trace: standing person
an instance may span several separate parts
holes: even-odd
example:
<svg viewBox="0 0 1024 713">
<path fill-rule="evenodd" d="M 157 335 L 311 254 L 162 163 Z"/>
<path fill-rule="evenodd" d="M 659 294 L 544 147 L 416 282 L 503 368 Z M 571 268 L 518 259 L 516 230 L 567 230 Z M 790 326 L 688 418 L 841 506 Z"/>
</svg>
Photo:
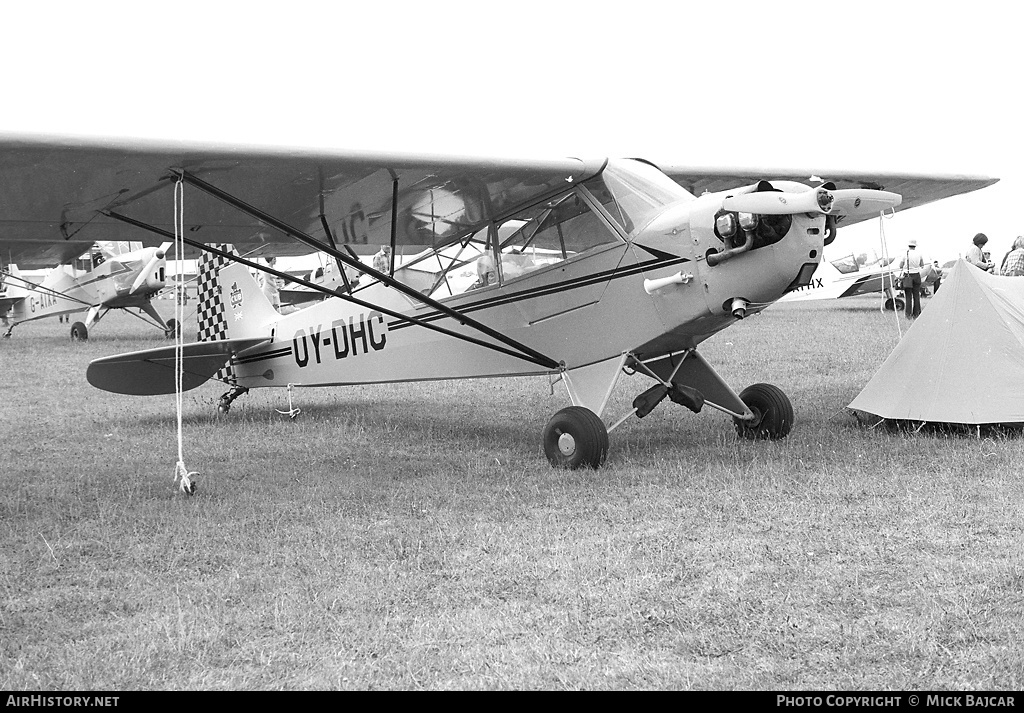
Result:
<svg viewBox="0 0 1024 713">
<path fill-rule="evenodd" d="M 906 316 L 910 319 L 915 319 L 921 314 L 921 298 L 922 272 L 925 262 L 921 254 L 916 251 L 917 243 L 916 239 L 910 239 L 908 243 L 907 253 L 899 259 L 899 263 L 894 267 L 901 272 L 901 285 L 904 292 Z"/>
<path fill-rule="evenodd" d="M 973 239 L 973 246 L 967 251 L 966 260 L 971 264 L 979 268 L 988 272 L 993 272 L 995 265 L 990 259 L 990 253 L 985 252 L 984 247 L 988 241 L 987 236 L 983 233 L 977 233 Z"/>
<path fill-rule="evenodd" d="M 261 286 L 261 290 L 270 302 L 274 309 L 279 312 L 281 311 L 280 290 L 280 285 L 277 277 L 268 273 L 260 271 Z M 268 266 L 274 268 L 276 264 L 276 257 L 268 257 L 266 260 Z"/>
<path fill-rule="evenodd" d="M 373 261 L 372 266 L 374 270 L 384 274 L 390 274 L 391 264 L 391 247 L 388 245 L 382 245 L 380 251 L 373 256 Z"/>
<path fill-rule="evenodd" d="M 1013 242 L 1011 251 L 1005 256 L 1000 273 L 1005 276 L 1024 276 L 1024 236 L 1018 236 Z"/>
<path fill-rule="evenodd" d="M 941 284 L 943 272 L 937 260 L 933 262 L 933 270 L 935 274 L 935 278 L 933 286 L 933 294 L 937 293 Z"/>
</svg>

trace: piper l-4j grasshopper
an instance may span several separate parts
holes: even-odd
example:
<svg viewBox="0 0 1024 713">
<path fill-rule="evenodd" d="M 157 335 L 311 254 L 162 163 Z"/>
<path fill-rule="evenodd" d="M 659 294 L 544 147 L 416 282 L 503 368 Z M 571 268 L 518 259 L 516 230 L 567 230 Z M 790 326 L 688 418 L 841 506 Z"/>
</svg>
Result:
<svg viewBox="0 0 1024 713">
<path fill-rule="evenodd" d="M 21 323 L 47 317 L 65 315 L 88 310 L 84 323 L 79 321 L 71 325 L 70 333 L 73 340 L 87 340 L 90 329 L 111 309 L 137 309 L 149 316 L 152 323 L 171 337 L 177 328 L 173 318 L 165 324 L 151 302 L 154 295 L 165 287 L 165 254 L 170 242 L 161 247 L 140 247 L 134 250 L 119 250 L 117 243 L 104 242 L 95 244 L 81 259 L 55 266 L 40 283 L 34 283 L 22 276 L 17 264 L 11 263 L 3 279 L 6 288 L 0 298 L 0 318 L 8 329 L 2 336 L 10 337 L 14 327 Z M 23 245 L 19 250 L 19 256 L 35 264 L 45 250 L 33 250 Z M 0 248 L 5 247 L 6 241 L 0 237 Z"/>
<path fill-rule="evenodd" d="M 157 240 L 177 239 L 205 254 L 200 266 L 200 341 L 184 345 L 182 387 L 189 390 L 216 376 L 232 385 L 218 405 L 225 413 L 238 395 L 257 387 L 283 388 L 548 374 L 560 377 L 571 402 L 543 427 L 543 450 L 554 466 L 600 466 L 608 451 L 608 433 L 633 414 L 642 418 L 667 398 L 697 413 L 707 406 L 729 415 L 744 438 L 783 438 L 794 425 L 791 401 L 777 387 L 758 383 L 736 394 L 697 351 L 701 342 L 809 281 L 837 226 L 878 215 L 901 204 L 908 207 L 983 187 L 994 180 L 959 176 L 864 175 L 832 171 L 829 182 L 808 181 L 809 172 L 751 172 L 663 166 L 627 159 L 531 161 L 417 157 L 309 150 L 10 138 L 0 141 L 1 217 L 20 239 L 56 240 L 101 230 Z M 364 274 L 356 288 L 285 316 L 272 309 L 247 271 L 259 266 L 227 249 L 228 242 L 245 255 L 292 255 L 317 250 Z M 96 359 L 86 373 L 91 384 L 113 392 L 144 395 L 176 392 L 175 347 Z M 628 414 L 603 420 L 607 399 L 625 373 L 647 376 Z M 376 269 L 361 263 L 346 249 L 351 246 L 391 245 L 391 255 L 421 246 L 420 257 Z M 34 184 L 47 190 L 16 192 L 38 198 L 28 207 L 14 202 L 6 186 Z"/>
</svg>

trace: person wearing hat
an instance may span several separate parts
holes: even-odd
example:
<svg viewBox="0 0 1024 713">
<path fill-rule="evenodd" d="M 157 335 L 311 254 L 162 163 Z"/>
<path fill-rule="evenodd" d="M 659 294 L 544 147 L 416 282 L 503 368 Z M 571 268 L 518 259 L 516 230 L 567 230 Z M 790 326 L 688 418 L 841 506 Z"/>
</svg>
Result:
<svg viewBox="0 0 1024 713">
<path fill-rule="evenodd" d="M 924 268 L 925 262 L 921 254 L 916 251 L 917 239 L 909 239 L 907 253 L 899 259 L 899 263 L 894 267 L 894 271 L 900 271 L 901 286 L 904 292 L 905 310 L 907 318 L 914 319 L 921 314 L 921 301 L 922 269 Z"/>
</svg>

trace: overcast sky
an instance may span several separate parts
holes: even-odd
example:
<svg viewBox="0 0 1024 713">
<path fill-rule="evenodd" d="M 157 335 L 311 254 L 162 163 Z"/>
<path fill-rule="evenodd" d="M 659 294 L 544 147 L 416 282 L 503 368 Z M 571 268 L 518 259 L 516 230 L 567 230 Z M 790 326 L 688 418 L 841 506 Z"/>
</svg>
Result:
<svg viewBox="0 0 1024 713">
<path fill-rule="evenodd" d="M 639 156 L 661 163 L 821 170 L 827 168 L 978 174 L 1002 178 L 1000 183 L 977 193 L 897 215 L 884 223 L 890 253 L 915 236 L 925 254 L 944 261 L 964 252 L 977 231 L 987 232 L 999 257 L 1017 234 L 1024 234 L 1022 106 L 1024 50 L 1018 37 L 1024 13 L 1010 2 L 688 2 L 516 0 L 502 3 L 434 1 L 357 3 L 349 2 L 52 2 L 5 5 L 0 131 L 155 138 L 416 152 L 535 157 Z M 879 250 L 879 220 L 844 229 L 827 256 Z"/>
</svg>

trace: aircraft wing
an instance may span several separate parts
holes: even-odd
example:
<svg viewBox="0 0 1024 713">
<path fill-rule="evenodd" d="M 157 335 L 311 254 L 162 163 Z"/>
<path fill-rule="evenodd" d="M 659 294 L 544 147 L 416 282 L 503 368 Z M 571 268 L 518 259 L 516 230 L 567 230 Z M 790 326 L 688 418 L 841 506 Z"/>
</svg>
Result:
<svg viewBox="0 0 1024 713">
<path fill-rule="evenodd" d="M 51 268 L 57 265 L 68 263 L 91 249 L 93 243 L 74 240 L 55 239 L 23 240 L 9 240 L 0 233 L 0 264 L 17 264 L 21 269 L 32 270 Z M 0 226 L 4 221 L 0 220 Z"/>
<path fill-rule="evenodd" d="M 433 247 L 464 225 L 474 225 L 598 173 L 604 161 L 487 159 L 397 155 L 319 150 L 0 134 L 0 255 L 10 246 L 38 246 L 40 260 L 53 255 L 58 246 L 89 245 L 97 241 L 138 241 L 158 246 L 174 234 L 176 177 L 182 172 L 201 181 L 184 184 L 179 206 L 188 239 L 209 244 L 233 243 L 240 254 L 252 256 L 296 256 L 310 253 L 310 248 L 289 237 L 263 217 L 270 216 L 318 241 L 352 247 L 356 253 L 371 253 L 394 237 L 397 246 Z M 245 206 L 257 208 L 264 214 L 244 211 Z"/>
<path fill-rule="evenodd" d="M 950 197 L 974 191 L 996 183 L 998 179 L 980 176 L 953 174 L 916 174 L 906 173 L 809 170 L 805 171 L 762 169 L 743 169 L 723 171 L 719 169 L 684 166 L 659 166 L 660 169 L 693 194 L 698 196 L 705 192 L 719 192 L 750 185 L 762 179 L 787 180 L 813 185 L 821 181 L 831 181 L 839 189 L 862 188 L 889 191 L 903 196 L 898 212 Z M 870 214 L 841 216 L 840 226 L 846 226 L 878 216 Z"/>
</svg>

